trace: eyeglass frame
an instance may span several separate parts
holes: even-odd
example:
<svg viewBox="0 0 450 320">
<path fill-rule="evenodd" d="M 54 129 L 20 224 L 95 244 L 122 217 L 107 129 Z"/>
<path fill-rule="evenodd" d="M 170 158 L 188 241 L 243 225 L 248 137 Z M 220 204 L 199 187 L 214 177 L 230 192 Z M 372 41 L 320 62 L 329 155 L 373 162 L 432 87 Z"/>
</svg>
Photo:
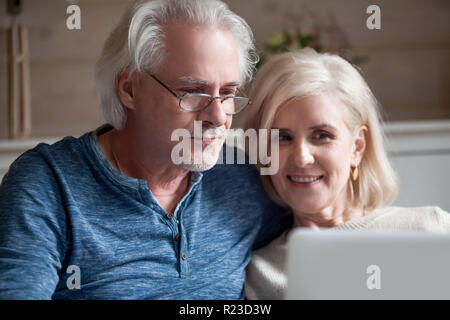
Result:
<svg viewBox="0 0 450 320">
<path fill-rule="evenodd" d="M 199 112 L 204 110 L 211 105 L 211 104 L 215 99 L 219 99 L 222 105 L 224 101 L 233 98 L 240 96 L 235 96 L 215 97 L 209 94 L 199 93 L 191 93 L 187 92 L 181 95 L 177 95 L 177 93 L 164 83 L 160 80 L 153 74 L 145 72 L 147 75 L 151 77 L 167 90 L 175 97 L 179 100 L 179 107 L 183 110 L 189 112 Z M 208 102 L 205 107 L 198 110 L 187 110 L 181 106 L 181 101 L 186 94 L 205 97 L 209 97 Z M 242 98 L 247 98 L 248 100 L 247 104 L 243 108 L 237 112 L 233 113 L 228 113 L 224 111 L 227 115 L 233 115 L 238 113 L 245 109 L 248 105 L 252 104 L 252 100 L 246 96 L 239 88 L 235 88 L 242 94 L 243 94 Z"/>
</svg>

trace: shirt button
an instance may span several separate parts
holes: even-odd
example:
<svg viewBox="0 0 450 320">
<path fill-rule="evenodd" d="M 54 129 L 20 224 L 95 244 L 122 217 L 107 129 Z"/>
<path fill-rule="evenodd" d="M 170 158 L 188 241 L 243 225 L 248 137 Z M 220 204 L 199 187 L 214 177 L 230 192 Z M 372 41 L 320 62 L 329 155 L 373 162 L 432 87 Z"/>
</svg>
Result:
<svg viewBox="0 0 450 320">
<path fill-rule="evenodd" d="M 178 241 L 179 243 L 180 239 L 180 234 L 177 234 L 175 238 L 177 242 Z"/>
<path fill-rule="evenodd" d="M 185 260 L 187 259 L 187 256 L 184 252 L 182 255 L 182 259 Z"/>
<path fill-rule="evenodd" d="M 170 213 L 167 213 L 166 217 L 169 219 L 171 219 L 175 216 L 174 215 L 172 212 L 168 212 Z"/>
</svg>

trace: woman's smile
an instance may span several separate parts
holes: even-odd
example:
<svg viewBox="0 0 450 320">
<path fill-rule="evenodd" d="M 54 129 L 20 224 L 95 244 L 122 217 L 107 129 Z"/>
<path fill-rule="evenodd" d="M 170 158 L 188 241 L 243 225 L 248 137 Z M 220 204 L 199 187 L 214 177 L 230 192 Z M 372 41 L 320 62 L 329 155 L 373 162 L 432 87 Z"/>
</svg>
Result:
<svg viewBox="0 0 450 320">
<path fill-rule="evenodd" d="M 301 187 L 303 188 L 308 187 L 312 187 L 320 183 L 324 176 L 322 175 L 310 175 L 306 176 L 306 175 L 301 176 L 297 175 L 288 175 L 287 178 L 294 187 Z"/>
</svg>

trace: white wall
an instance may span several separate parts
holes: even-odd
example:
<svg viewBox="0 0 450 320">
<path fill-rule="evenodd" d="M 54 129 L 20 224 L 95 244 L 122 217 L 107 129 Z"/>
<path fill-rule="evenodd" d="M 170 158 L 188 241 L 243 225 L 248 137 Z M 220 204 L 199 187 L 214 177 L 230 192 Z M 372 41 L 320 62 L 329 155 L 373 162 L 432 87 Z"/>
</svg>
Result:
<svg viewBox="0 0 450 320">
<path fill-rule="evenodd" d="M 389 157 L 394 168 L 399 175 L 400 189 L 399 197 L 395 203 L 396 205 L 405 206 L 439 205 L 442 208 L 450 212 L 450 121 L 433 121 L 429 122 L 423 122 L 391 123 L 386 125 L 385 131 L 388 136 L 387 148 L 389 153 Z"/>
</svg>

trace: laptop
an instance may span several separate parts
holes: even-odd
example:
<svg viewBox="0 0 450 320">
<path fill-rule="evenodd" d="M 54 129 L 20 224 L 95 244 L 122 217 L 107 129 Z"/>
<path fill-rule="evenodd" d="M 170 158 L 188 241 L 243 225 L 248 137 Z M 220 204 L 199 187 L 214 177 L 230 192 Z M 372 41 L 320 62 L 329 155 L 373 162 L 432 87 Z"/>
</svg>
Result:
<svg viewBox="0 0 450 320">
<path fill-rule="evenodd" d="M 309 229 L 299 228 L 294 230 L 289 234 L 287 260 L 288 286 L 285 298 L 310 300 L 314 299 L 327 300 L 331 299 L 346 300 L 383 300 L 450 299 L 450 235 L 405 231 L 392 233 L 372 231 L 336 231 L 328 230 L 316 231 Z"/>
</svg>

